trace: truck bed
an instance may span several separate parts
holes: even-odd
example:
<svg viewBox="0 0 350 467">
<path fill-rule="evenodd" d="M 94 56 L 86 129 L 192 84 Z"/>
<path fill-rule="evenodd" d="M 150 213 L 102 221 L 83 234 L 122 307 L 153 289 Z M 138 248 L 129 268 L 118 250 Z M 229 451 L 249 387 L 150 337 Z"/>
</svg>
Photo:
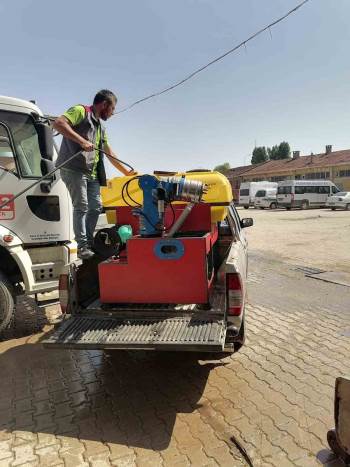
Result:
<svg viewBox="0 0 350 467">
<path fill-rule="evenodd" d="M 89 349 L 126 349 L 203 351 L 218 352 L 223 351 L 225 343 L 226 323 L 224 315 L 225 305 L 225 294 L 223 289 L 215 286 L 211 295 L 210 304 L 205 310 L 203 306 L 193 304 L 185 305 L 155 304 L 114 304 L 102 305 L 98 299 L 92 302 L 88 307 L 80 309 L 78 314 L 68 315 L 56 330 L 46 337 L 43 343 L 46 347 L 59 347 Z"/>
</svg>

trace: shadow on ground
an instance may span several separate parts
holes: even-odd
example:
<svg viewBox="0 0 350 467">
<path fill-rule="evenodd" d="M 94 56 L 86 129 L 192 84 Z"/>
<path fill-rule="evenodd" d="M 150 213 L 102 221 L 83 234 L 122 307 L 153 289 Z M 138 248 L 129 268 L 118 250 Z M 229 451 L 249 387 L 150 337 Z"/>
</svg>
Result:
<svg viewBox="0 0 350 467">
<path fill-rule="evenodd" d="M 24 337 L 42 331 L 46 325 L 51 324 L 55 319 L 61 315 L 58 305 L 46 307 L 39 307 L 34 299 L 28 296 L 23 296 L 16 297 L 16 303 L 13 318 L 8 328 L 3 331 L 0 336 L 0 342 L 10 339 Z"/>
<path fill-rule="evenodd" d="M 20 345 L 4 350 L 0 357 L 0 431 L 11 432 L 17 430 L 35 433 L 39 432 L 90 440 L 129 445 L 158 450 L 164 449 L 169 445 L 177 413 L 191 413 L 197 409 L 206 384 L 209 373 L 213 367 L 222 363 L 201 363 L 195 357 L 188 354 L 176 354 L 166 355 L 143 352 L 133 352 L 119 351 L 107 356 L 101 351 L 46 350 L 40 343 L 27 343 L 38 338 L 33 337 Z"/>
</svg>

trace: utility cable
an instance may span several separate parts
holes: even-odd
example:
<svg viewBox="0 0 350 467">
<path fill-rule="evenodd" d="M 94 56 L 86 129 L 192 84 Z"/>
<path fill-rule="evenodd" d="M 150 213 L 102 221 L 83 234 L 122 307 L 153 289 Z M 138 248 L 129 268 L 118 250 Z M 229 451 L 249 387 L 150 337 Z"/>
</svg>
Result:
<svg viewBox="0 0 350 467">
<path fill-rule="evenodd" d="M 259 30 L 255 33 L 237 45 L 232 48 L 221 55 L 215 58 L 206 64 L 194 71 L 186 77 L 172 85 L 158 92 L 153 93 L 134 102 L 130 105 L 120 110 L 113 115 L 116 115 L 125 112 L 129 110 L 135 106 L 152 98 L 159 96 L 170 91 L 183 84 L 207 68 L 226 57 L 228 55 L 236 51 L 242 47 L 246 47 L 247 43 L 255 38 L 259 35 L 268 30 L 269 30 L 271 34 L 271 28 L 281 22 L 289 16 L 294 13 L 308 2 L 310 0 L 304 0 L 296 6 L 281 17 Z"/>
<path fill-rule="evenodd" d="M 69 162 L 79 155 L 83 151 L 81 149 L 78 151 L 61 164 L 57 166 L 54 170 L 43 176 L 34 182 L 26 188 L 15 195 L 2 204 L 0 205 L 0 209 L 12 202 L 19 197 L 46 179 L 50 178 L 54 175 L 56 171 L 62 168 Z M 134 169 L 127 163 L 121 160 L 116 158 L 107 152 L 95 147 L 92 149 L 97 150 L 103 153 L 108 157 L 113 159 L 123 164 L 128 167 L 133 171 Z"/>
</svg>

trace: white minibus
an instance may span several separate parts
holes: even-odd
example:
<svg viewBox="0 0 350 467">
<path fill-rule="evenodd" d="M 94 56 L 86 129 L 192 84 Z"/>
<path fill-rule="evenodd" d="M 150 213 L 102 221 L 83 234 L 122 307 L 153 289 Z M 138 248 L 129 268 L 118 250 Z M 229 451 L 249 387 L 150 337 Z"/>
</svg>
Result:
<svg viewBox="0 0 350 467">
<path fill-rule="evenodd" d="M 258 190 L 272 188 L 276 188 L 278 184 L 276 182 L 262 181 L 257 182 L 245 182 L 241 183 L 240 187 L 239 196 L 239 205 L 244 207 L 246 209 L 254 205 L 254 201 L 256 194 Z"/>
<path fill-rule="evenodd" d="M 280 207 L 284 207 L 288 210 L 295 207 L 303 209 L 307 209 L 311 207 L 321 207 L 325 206 L 328 196 L 329 196 L 340 191 L 334 183 L 328 180 L 286 180 L 278 183 L 277 196 L 277 202 Z"/>
</svg>

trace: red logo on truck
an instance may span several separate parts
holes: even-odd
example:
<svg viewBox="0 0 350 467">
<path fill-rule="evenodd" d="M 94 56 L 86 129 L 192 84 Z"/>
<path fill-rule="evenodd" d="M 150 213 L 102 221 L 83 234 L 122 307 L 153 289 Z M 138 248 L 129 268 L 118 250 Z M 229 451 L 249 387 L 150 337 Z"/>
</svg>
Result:
<svg viewBox="0 0 350 467">
<path fill-rule="evenodd" d="M 9 200 L 15 195 L 11 194 L 0 194 L 0 206 L 8 201 L 8 203 L 0 209 L 0 221 L 3 220 L 13 220 L 15 217 L 15 210 L 14 201 L 10 201 Z"/>
</svg>

